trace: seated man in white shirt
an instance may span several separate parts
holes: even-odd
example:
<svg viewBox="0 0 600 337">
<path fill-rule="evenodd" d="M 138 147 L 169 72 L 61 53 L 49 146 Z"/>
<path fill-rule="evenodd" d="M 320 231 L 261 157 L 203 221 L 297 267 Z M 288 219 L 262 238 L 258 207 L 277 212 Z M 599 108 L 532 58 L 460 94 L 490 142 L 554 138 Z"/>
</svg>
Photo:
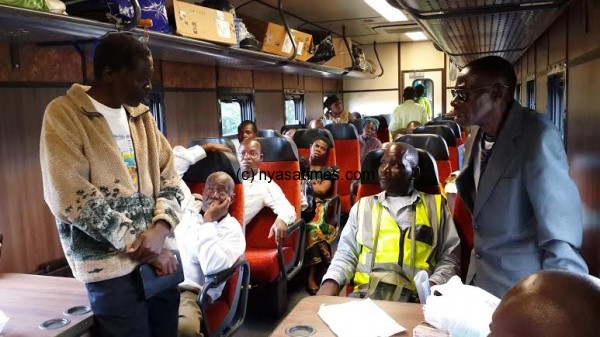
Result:
<svg viewBox="0 0 600 337">
<path fill-rule="evenodd" d="M 263 173 L 258 172 L 263 157 L 260 142 L 254 139 L 246 139 L 240 145 L 237 155 L 240 164 L 241 178 L 243 183 L 245 203 L 244 218 L 244 228 L 264 207 L 268 207 L 278 216 L 270 230 L 268 238 L 275 237 L 275 242 L 285 239 L 289 225 L 293 224 L 296 219 L 296 211 L 289 201 L 288 201 L 280 187 Z"/>
<path fill-rule="evenodd" d="M 178 337 L 201 336 L 200 325 L 202 317 L 196 300 L 202 289 L 205 275 L 212 274 L 231 267 L 245 251 L 245 237 L 240 223 L 227 212 L 234 198 L 234 181 L 229 175 L 223 172 L 216 172 L 208 176 L 202 196 L 202 202 L 196 200 L 204 214 L 185 212 L 182 220 L 176 228 L 175 232 L 181 256 L 185 279 L 180 285 L 181 295 L 179 311 Z M 216 300 L 221 294 L 223 286 L 208 290 L 208 294 L 212 301 Z"/>
<path fill-rule="evenodd" d="M 186 149 L 182 146 L 176 146 L 173 148 L 174 160 L 174 165 L 180 180 L 181 179 L 182 179 L 185 173 L 186 173 L 190 166 L 207 157 L 207 152 L 215 151 L 224 152 L 231 152 L 231 150 L 226 146 L 214 143 L 208 143 L 201 145 L 196 145 Z M 193 203 L 195 199 L 189 188 L 183 180 L 181 180 L 179 186 L 184 195 L 184 199 L 181 204 L 181 208 L 184 213 L 190 212 L 194 213 L 198 213 L 200 210 L 197 203 Z"/>
</svg>

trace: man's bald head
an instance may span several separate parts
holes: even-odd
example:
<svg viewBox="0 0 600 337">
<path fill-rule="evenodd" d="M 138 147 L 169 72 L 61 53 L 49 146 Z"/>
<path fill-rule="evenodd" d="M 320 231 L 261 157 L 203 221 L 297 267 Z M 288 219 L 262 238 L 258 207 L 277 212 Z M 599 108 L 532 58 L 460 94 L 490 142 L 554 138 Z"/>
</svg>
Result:
<svg viewBox="0 0 600 337">
<path fill-rule="evenodd" d="M 597 316 L 600 311 L 600 282 L 596 279 L 586 275 L 560 271 L 543 271 L 531 275 L 522 280 L 507 292 L 494 314 L 491 325 L 491 337 L 518 337 L 522 336 L 535 337 L 588 337 L 597 336 L 600 331 L 600 321 Z"/>
</svg>

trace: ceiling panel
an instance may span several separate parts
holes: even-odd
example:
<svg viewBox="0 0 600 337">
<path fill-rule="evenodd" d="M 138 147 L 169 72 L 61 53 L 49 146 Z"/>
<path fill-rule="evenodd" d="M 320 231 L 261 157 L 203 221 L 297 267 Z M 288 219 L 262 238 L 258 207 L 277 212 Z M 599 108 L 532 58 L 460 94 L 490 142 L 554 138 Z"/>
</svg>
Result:
<svg viewBox="0 0 600 337">
<path fill-rule="evenodd" d="M 464 65 L 474 59 L 488 55 L 499 55 L 513 62 L 517 60 L 522 54 L 550 25 L 569 1 L 556 1 L 491 0 L 464 1 L 450 0 L 395 0 L 399 5 L 410 13 L 417 22 L 444 51 L 459 65 Z"/>
</svg>

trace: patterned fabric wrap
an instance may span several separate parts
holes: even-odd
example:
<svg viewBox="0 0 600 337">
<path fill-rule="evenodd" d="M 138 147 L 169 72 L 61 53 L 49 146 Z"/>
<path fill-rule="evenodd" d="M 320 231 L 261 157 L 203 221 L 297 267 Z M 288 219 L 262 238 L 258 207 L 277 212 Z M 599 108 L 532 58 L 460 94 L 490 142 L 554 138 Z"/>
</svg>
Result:
<svg viewBox="0 0 600 337">
<path fill-rule="evenodd" d="M 151 30 L 169 34 L 172 32 L 168 22 L 166 6 L 166 0 L 138 0 L 141 8 L 141 19 L 152 19 L 152 27 L 148 28 Z M 110 10 L 110 15 L 117 20 L 130 21 L 134 18 L 134 8 L 131 3 L 131 0 L 108 0 L 107 3 Z"/>
</svg>

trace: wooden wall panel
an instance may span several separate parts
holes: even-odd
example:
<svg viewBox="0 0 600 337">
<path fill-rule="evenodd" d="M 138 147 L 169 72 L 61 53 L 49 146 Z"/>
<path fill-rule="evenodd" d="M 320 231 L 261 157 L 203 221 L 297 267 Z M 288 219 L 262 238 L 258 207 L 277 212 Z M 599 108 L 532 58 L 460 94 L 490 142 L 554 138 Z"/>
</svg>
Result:
<svg viewBox="0 0 600 337">
<path fill-rule="evenodd" d="M 284 97 L 283 92 L 257 92 L 255 95 L 255 114 L 257 126 L 260 129 L 272 129 L 279 130 L 285 124 L 284 109 Z"/>
<path fill-rule="evenodd" d="M 253 71 L 254 81 L 254 90 L 283 90 L 283 82 L 282 73 L 274 72 L 263 72 Z"/>
<path fill-rule="evenodd" d="M 321 78 L 311 77 L 305 76 L 304 79 L 304 88 L 306 92 L 322 92 L 323 90 L 323 79 Z"/>
<path fill-rule="evenodd" d="M 567 19 L 566 15 L 564 15 L 554 23 L 550 29 L 549 34 L 549 65 L 551 65 L 566 59 L 567 54 L 566 50 L 567 46 Z"/>
<path fill-rule="evenodd" d="M 598 127 L 600 124 L 600 95 L 596 94 L 600 92 L 600 59 L 595 60 L 569 69 L 568 76 L 568 108 L 567 112 L 568 122 L 568 153 L 587 152 L 600 153 L 600 137 L 598 137 Z"/>
<path fill-rule="evenodd" d="M 246 70 L 238 68 L 231 68 L 219 67 L 218 71 L 217 80 L 218 87 L 239 88 L 253 88 L 253 76 L 251 70 Z"/>
<path fill-rule="evenodd" d="M 12 66 L 9 47 L 7 44 L 0 44 L 0 82 L 56 82 L 61 83 L 82 82 L 82 75 L 81 60 L 78 53 L 71 47 L 41 47 L 30 45 L 19 45 L 19 68 L 14 70 Z"/>
<path fill-rule="evenodd" d="M 600 34 L 600 2 L 596 1 L 587 1 L 588 11 L 588 30 L 586 33 L 586 19 L 583 5 L 584 1 L 575 1 L 573 6 L 571 7 L 569 15 L 569 23 L 568 32 L 569 36 L 568 40 L 569 48 L 569 59 L 573 59 L 591 51 L 598 49 L 598 41 Z"/>
<path fill-rule="evenodd" d="M 548 62 L 548 53 L 549 55 L 548 47 L 548 43 L 549 39 L 548 34 L 543 34 L 537 41 L 535 46 L 536 50 L 536 60 L 535 58 L 537 74 L 539 75 L 543 74 L 547 74 Z"/>
<path fill-rule="evenodd" d="M 54 219 L 44 200 L 39 157 L 39 143 L 43 114 L 46 106 L 52 99 L 65 93 L 66 88 L 0 88 L 0 111 L 5 120 L 0 127 L 0 183 L 4 192 L 0 194 L 0 231 L 5 236 L 0 263 L 0 272 L 12 272 L 31 273 L 40 264 L 63 256 Z"/>
<path fill-rule="evenodd" d="M 166 92 L 165 97 L 165 120 L 167 132 L 167 138 L 172 146 L 181 145 L 186 147 L 191 139 L 203 137 L 219 137 L 219 117 L 217 104 L 217 95 L 215 91 L 208 91 L 204 92 Z"/>
<path fill-rule="evenodd" d="M 533 47 L 529 49 L 526 54 L 527 56 L 527 74 L 534 73 L 535 73 L 536 69 L 535 62 L 535 48 Z"/>
<path fill-rule="evenodd" d="M 337 93 L 338 91 L 338 85 L 337 80 L 324 78 L 323 81 L 323 92 L 330 93 Z"/>
<path fill-rule="evenodd" d="M 304 101 L 306 113 L 306 118 L 307 124 L 313 119 L 320 118 L 323 114 L 323 94 L 320 92 L 317 93 L 313 92 L 307 92 L 304 96 Z"/>
<path fill-rule="evenodd" d="M 295 74 L 283 74 L 284 89 L 294 89 L 299 90 L 304 89 L 304 81 L 303 76 Z"/>
<path fill-rule="evenodd" d="M 205 66 L 194 64 L 163 61 L 161 64 L 163 84 L 165 88 L 177 88 L 200 89 L 207 89 L 216 88 L 216 79 L 215 68 L 212 66 Z M 156 68 L 155 72 L 159 70 Z"/>
</svg>

